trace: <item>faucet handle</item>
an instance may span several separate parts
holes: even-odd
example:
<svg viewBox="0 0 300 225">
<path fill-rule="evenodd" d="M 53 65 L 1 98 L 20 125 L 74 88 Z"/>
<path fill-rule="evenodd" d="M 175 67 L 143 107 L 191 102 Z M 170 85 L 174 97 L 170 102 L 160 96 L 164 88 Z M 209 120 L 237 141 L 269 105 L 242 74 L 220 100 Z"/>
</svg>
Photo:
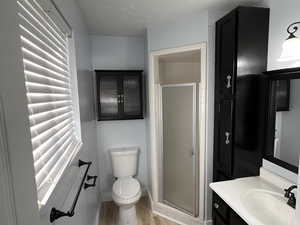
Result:
<svg viewBox="0 0 300 225">
<path fill-rule="evenodd" d="M 284 196 L 285 198 L 289 198 L 291 193 L 289 189 L 284 189 L 285 193 Z"/>
<path fill-rule="evenodd" d="M 284 197 L 289 198 L 290 197 L 293 190 L 297 188 L 297 185 L 291 185 L 293 186 L 288 187 L 290 188 L 284 189 L 285 193 Z"/>
<path fill-rule="evenodd" d="M 293 208 L 297 207 L 296 206 L 296 201 L 295 194 L 294 193 L 290 193 L 290 196 L 288 201 L 287 204 Z"/>
</svg>

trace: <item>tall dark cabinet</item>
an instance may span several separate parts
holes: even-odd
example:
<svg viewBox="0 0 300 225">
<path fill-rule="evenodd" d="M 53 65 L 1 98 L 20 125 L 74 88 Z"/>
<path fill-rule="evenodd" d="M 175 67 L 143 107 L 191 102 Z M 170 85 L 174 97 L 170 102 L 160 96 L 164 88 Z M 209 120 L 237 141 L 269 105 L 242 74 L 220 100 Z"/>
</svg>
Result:
<svg viewBox="0 0 300 225">
<path fill-rule="evenodd" d="M 265 99 L 264 88 L 265 82 L 262 74 L 267 68 L 267 56 L 269 21 L 269 9 L 253 7 L 238 7 L 226 15 L 216 23 L 216 39 L 215 92 L 214 147 L 214 182 L 228 180 L 240 177 L 254 176 L 259 174 L 259 168 L 261 164 L 264 142 L 263 137 L 265 116 L 264 111 L 266 97 Z M 215 207 L 220 207 L 220 203 L 216 204 L 216 197 L 215 195 L 213 201 L 214 208 L 213 213 L 214 225 L 223 224 L 233 225 L 242 224 L 242 219 L 239 224 L 237 218 L 224 202 L 224 214 L 222 216 Z"/>
</svg>

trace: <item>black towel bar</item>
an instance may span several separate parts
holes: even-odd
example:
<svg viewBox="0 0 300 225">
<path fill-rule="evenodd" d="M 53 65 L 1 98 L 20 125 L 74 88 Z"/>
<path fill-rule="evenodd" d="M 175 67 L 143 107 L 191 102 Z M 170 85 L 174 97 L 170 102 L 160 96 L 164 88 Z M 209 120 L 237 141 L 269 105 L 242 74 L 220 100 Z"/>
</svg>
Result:
<svg viewBox="0 0 300 225">
<path fill-rule="evenodd" d="M 72 205 L 69 211 L 65 212 L 55 209 L 57 208 L 52 208 L 50 215 L 50 222 L 52 223 L 56 220 L 61 217 L 67 216 L 70 217 L 74 216 L 75 210 L 83 185 L 84 185 L 84 189 L 88 189 L 87 188 L 96 186 L 96 182 L 97 176 L 89 176 L 88 173 L 90 167 L 92 163 L 93 162 L 85 162 L 81 160 L 79 160 L 78 163 L 78 167 L 80 167 L 86 165 L 87 165 L 87 167 L 80 185 L 74 200 Z M 89 181 L 89 180 L 93 179 L 93 183 L 91 184 L 85 183 L 85 180 Z"/>
</svg>

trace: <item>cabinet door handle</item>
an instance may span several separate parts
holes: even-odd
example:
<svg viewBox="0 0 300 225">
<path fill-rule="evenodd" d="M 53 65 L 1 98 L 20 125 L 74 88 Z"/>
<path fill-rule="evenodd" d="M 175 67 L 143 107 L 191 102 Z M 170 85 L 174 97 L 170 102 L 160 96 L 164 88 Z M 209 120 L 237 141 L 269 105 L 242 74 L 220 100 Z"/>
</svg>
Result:
<svg viewBox="0 0 300 225">
<path fill-rule="evenodd" d="M 231 79 L 232 79 L 231 75 L 229 75 L 225 78 L 227 78 L 227 81 L 226 88 L 231 88 Z"/>
<path fill-rule="evenodd" d="M 218 209 L 219 208 L 219 204 L 217 203 L 215 203 L 213 204 L 215 209 Z"/>
<path fill-rule="evenodd" d="M 227 146 L 230 142 L 229 137 L 230 137 L 230 133 L 229 132 L 225 132 L 226 140 L 225 139 L 225 143 Z"/>
</svg>

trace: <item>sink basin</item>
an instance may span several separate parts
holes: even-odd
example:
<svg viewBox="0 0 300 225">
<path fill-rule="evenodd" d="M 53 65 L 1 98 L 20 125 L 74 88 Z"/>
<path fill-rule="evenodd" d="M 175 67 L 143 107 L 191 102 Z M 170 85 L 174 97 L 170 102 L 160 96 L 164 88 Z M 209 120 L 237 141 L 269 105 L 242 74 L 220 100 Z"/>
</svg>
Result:
<svg viewBox="0 0 300 225">
<path fill-rule="evenodd" d="M 295 210 L 291 207 L 286 204 L 287 200 L 282 193 L 278 193 L 259 189 L 253 189 L 242 195 L 241 200 L 242 204 L 251 215 L 257 219 L 260 223 L 268 225 L 295 225 Z"/>
</svg>

